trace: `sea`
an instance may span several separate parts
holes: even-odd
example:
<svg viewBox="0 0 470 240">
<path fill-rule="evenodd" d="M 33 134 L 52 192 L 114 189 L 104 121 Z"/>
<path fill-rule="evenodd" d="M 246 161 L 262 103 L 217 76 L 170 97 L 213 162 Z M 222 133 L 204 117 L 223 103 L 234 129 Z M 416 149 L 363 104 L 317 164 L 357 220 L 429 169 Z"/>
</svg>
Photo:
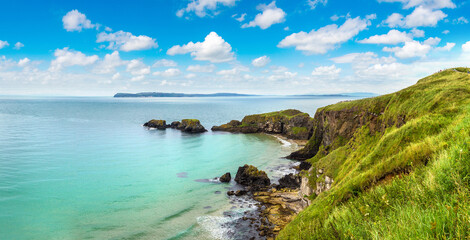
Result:
<svg viewBox="0 0 470 240">
<path fill-rule="evenodd" d="M 256 202 L 247 198 L 235 199 L 226 195 L 227 190 L 238 187 L 233 180 L 227 184 L 222 184 L 214 179 L 229 171 L 233 178 L 239 166 L 250 164 L 266 171 L 274 181 L 283 175 L 292 171 L 291 166 L 298 163 L 283 158 L 296 148 L 293 144 L 265 134 L 235 134 L 210 131 L 211 126 L 222 124 L 234 119 L 240 120 L 246 115 L 296 108 L 313 116 L 317 108 L 353 98 L 345 96 L 251 97 L 154 98 L 70 97 L 50 97 L 0 96 L 0 240 L 36 239 L 40 240 L 63 239 L 243 239 L 243 229 L 236 229 L 232 223 L 242 216 L 244 212 L 256 209 Z M 150 119 L 163 119 L 168 123 L 186 118 L 199 119 L 209 132 L 201 134 L 186 134 L 174 129 L 160 130 L 151 130 L 141 126 Z"/>
</svg>

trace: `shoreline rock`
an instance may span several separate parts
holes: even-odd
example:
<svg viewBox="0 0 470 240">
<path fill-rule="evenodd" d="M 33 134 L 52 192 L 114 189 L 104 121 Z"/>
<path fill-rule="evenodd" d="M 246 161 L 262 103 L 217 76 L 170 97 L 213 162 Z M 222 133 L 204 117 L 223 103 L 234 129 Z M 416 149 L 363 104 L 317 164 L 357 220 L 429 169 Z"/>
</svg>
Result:
<svg viewBox="0 0 470 240">
<path fill-rule="evenodd" d="M 231 176 L 230 172 L 228 172 L 224 174 L 219 178 L 219 181 L 223 183 L 227 183 L 230 182 L 231 178 Z"/>
<path fill-rule="evenodd" d="M 270 180 L 267 175 L 266 172 L 259 170 L 255 167 L 254 166 L 245 164 L 244 166 L 240 167 L 239 168 L 236 175 L 235 180 L 238 184 L 243 185 L 249 187 L 250 190 L 258 190 L 265 189 L 270 186 Z"/>
</svg>

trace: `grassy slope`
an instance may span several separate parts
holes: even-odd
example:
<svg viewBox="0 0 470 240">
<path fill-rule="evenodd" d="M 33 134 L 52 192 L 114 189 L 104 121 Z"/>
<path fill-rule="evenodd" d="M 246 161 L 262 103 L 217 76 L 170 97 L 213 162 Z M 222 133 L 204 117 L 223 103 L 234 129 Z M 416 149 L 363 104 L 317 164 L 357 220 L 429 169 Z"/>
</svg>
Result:
<svg viewBox="0 0 470 240">
<path fill-rule="evenodd" d="M 279 235 L 277 239 L 418 239 L 441 238 L 470 238 L 470 152 L 470 75 L 466 73 L 467 69 L 457 69 L 463 71 L 446 70 L 423 79 L 413 86 L 395 93 L 378 97 L 326 106 L 324 110 L 338 110 L 356 107 L 374 112 L 377 107 L 386 103 L 386 111 L 380 116 L 384 121 L 406 115 L 406 124 L 398 128 L 394 127 L 387 128 L 384 133 L 372 135 L 367 126 L 362 127 L 349 142 L 322 157 L 321 150 L 318 155 L 309 160 L 315 168 L 324 170 L 328 176 L 333 177 L 334 183 L 331 189 L 317 196 L 309 207 L 298 215 Z M 314 176 L 309 177 L 314 181 L 322 181 Z"/>
</svg>

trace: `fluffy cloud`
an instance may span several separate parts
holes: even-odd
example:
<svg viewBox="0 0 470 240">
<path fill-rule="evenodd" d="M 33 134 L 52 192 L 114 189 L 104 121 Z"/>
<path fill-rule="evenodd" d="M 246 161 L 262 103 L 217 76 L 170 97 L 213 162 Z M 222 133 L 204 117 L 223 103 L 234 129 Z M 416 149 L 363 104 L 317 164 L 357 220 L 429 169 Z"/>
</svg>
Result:
<svg viewBox="0 0 470 240">
<path fill-rule="evenodd" d="M 237 0 L 191 0 L 191 2 L 184 8 L 177 11 L 176 16 L 181 17 L 186 13 L 194 12 L 197 16 L 202 17 L 206 16 L 209 12 L 214 11 L 218 8 L 217 7 L 221 5 L 226 6 L 234 6 Z"/>
<path fill-rule="evenodd" d="M 70 32 L 73 31 L 79 31 L 79 32 L 83 29 L 88 29 L 93 28 L 97 25 L 91 23 L 84 14 L 80 13 L 78 10 L 72 10 L 67 13 L 62 19 L 64 29 L 65 29 Z"/>
<path fill-rule="evenodd" d="M 450 51 L 455 45 L 455 43 L 447 43 L 445 46 L 441 47 L 437 47 L 436 50 L 439 51 Z"/>
<path fill-rule="evenodd" d="M 188 44 L 180 46 L 178 45 L 171 47 L 167 52 L 168 55 L 185 54 L 190 53 L 192 57 L 196 60 L 203 61 L 209 61 L 215 63 L 226 62 L 234 60 L 234 53 L 232 52 L 232 48 L 229 43 L 225 42 L 225 40 L 216 33 L 212 32 L 206 36 L 204 42 L 195 42 L 197 43 L 189 42 Z"/>
<path fill-rule="evenodd" d="M 133 75 L 145 75 L 150 74 L 150 67 L 145 64 L 140 60 L 136 59 L 133 59 L 127 64 L 126 71 L 132 74 Z"/>
<path fill-rule="evenodd" d="M 242 22 L 244 21 L 247 14 L 245 13 L 241 14 L 240 15 L 237 19 L 238 14 L 234 14 L 232 17 L 237 21 Z"/>
<path fill-rule="evenodd" d="M 3 47 L 9 46 L 9 43 L 6 41 L 4 41 L 0 40 L 0 49 L 5 48 Z"/>
<path fill-rule="evenodd" d="M 96 62 L 99 58 L 97 55 L 87 56 L 81 52 L 77 51 L 70 50 L 66 47 L 67 48 L 60 49 L 56 49 L 54 53 L 55 59 L 51 61 L 50 67 L 49 70 L 53 72 L 62 70 L 65 67 L 77 65 L 80 66 L 85 66 L 90 65 Z"/>
<path fill-rule="evenodd" d="M 408 28 L 423 27 L 432 27 L 436 26 L 438 22 L 447 17 L 447 14 L 446 14 L 440 10 L 435 10 L 421 6 L 415 8 L 413 12 L 405 17 L 398 13 L 394 13 L 387 18 L 384 22 L 390 27 L 404 27 Z"/>
<path fill-rule="evenodd" d="M 14 49 L 18 50 L 22 48 L 23 46 L 24 48 L 24 44 L 20 42 L 17 42 L 16 44 L 15 42 Z"/>
<path fill-rule="evenodd" d="M 437 37 L 431 37 L 427 39 L 424 41 L 424 45 L 425 44 L 432 46 L 436 45 L 440 43 L 441 39 Z"/>
<path fill-rule="evenodd" d="M 211 64 L 209 65 L 192 65 L 188 66 L 186 70 L 191 72 L 208 73 L 215 71 L 216 67 L 215 65 Z"/>
<path fill-rule="evenodd" d="M 170 68 L 164 71 L 158 72 L 154 72 L 153 74 L 154 76 L 169 77 L 175 77 L 181 75 L 181 71 L 179 69 L 175 68 Z"/>
<path fill-rule="evenodd" d="M 286 13 L 281 9 L 277 7 L 276 6 L 275 1 L 274 1 L 269 4 L 270 5 L 261 4 L 257 6 L 257 9 L 262 12 L 256 15 L 255 19 L 252 21 L 246 24 L 242 25 L 242 28 L 253 27 L 259 26 L 262 29 L 266 29 L 273 25 L 273 24 L 280 23 L 284 22 L 285 20 Z"/>
<path fill-rule="evenodd" d="M 29 58 L 24 58 L 18 61 L 18 66 L 23 67 L 27 66 L 30 62 L 31 62 Z"/>
<path fill-rule="evenodd" d="M 468 24 L 469 22 L 466 18 L 462 16 L 463 17 L 460 17 L 456 19 L 453 20 L 453 23 L 456 24 Z"/>
<path fill-rule="evenodd" d="M 237 66 L 231 69 L 226 70 L 222 70 L 216 73 L 219 75 L 229 76 L 230 75 L 237 75 L 241 73 L 242 72 L 246 72 L 250 70 L 246 67 L 242 66 Z"/>
<path fill-rule="evenodd" d="M 421 44 L 420 42 L 416 41 L 409 41 L 411 42 L 406 42 L 404 46 L 402 47 L 396 47 L 392 48 L 386 47 L 383 48 L 383 51 L 388 52 L 393 52 L 397 58 L 403 58 L 424 57 L 431 50 L 431 46 L 428 44 Z"/>
<path fill-rule="evenodd" d="M 452 1 L 453 0 L 377 0 L 380 2 L 399 2 L 403 4 L 403 8 L 407 9 L 415 7 L 421 6 L 432 9 L 453 8 L 457 7 L 456 6 Z"/>
<path fill-rule="evenodd" d="M 313 54 L 323 54 L 337 47 L 341 44 L 349 40 L 355 36 L 361 31 L 366 29 L 371 24 L 368 19 L 362 19 L 359 17 L 351 19 L 347 19 L 344 24 L 339 27 L 336 24 L 328 25 L 317 30 L 313 30 L 308 33 L 301 31 L 301 32 L 292 34 L 283 39 L 277 46 L 283 48 L 290 47 L 295 47 L 295 49 L 303 52 L 308 55 Z"/>
<path fill-rule="evenodd" d="M 322 66 L 315 68 L 311 74 L 316 77 L 330 79 L 334 79 L 338 77 L 340 72 L 341 72 L 341 68 L 338 68 L 334 65 L 330 65 L 332 66 Z"/>
<path fill-rule="evenodd" d="M 466 42 L 466 43 L 462 45 L 462 50 L 465 52 L 470 52 L 470 41 Z"/>
<path fill-rule="evenodd" d="M 391 30 L 386 34 L 380 35 L 376 35 L 369 37 L 369 38 L 358 41 L 358 42 L 362 43 L 373 44 L 396 44 L 404 42 L 411 41 L 412 40 L 410 36 L 406 32 L 402 32 L 397 30 Z"/>
<path fill-rule="evenodd" d="M 109 42 L 108 49 L 118 49 L 126 52 L 140 50 L 144 50 L 158 47 L 156 40 L 150 37 L 143 35 L 135 36 L 131 33 L 122 31 L 120 31 L 113 33 L 109 33 L 103 32 L 98 35 L 96 43 Z"/>
<path fill-rule="evenodd" d="M 128 62 L 121 59 L 118 51 L 114 51 L 114 52 L 110 54 L 106 54 L 103 60 L 98 63 L 94 69 L 94 72 L 100 74 L 104 74 L 115 73 L 116 71 L 116 67 L 122 66 L 127 64 Z"/>
<path fill-rule="evenodd" d="M 267 65 L 270 61 L 270 58 L 266 56 L 262 56 L 262 57 L 257 58 L 252 61 L 252 65 L 256 67 L 263 67 Z"/>
<path fill-rule="evenodd" d="M 153 67 L 176 67 L 178 64 L 174 61 L 172 60 L 163 59 L 156 61 L 153 65 Z"/>
<path fill-rule="evenodd" d="M 316 8 L 319 4 L 322 4 L 324 6 L 327 4 L 328 0 L 307 0 L 308 7 L 309 5 L 312 10 Z"/>
</svg>

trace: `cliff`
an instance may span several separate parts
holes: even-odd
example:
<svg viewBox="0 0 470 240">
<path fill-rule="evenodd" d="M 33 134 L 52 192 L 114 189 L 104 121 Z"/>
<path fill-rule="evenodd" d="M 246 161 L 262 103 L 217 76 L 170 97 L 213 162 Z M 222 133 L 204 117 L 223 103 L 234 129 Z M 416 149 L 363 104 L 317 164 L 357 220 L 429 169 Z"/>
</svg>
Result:
<svg viewBox="0 0 470 240">
<path fill-rule="evenodd" d="M 313 191 L 309 191 L 311 204 L 280 232 L 277 239 L 409 239 L 454 238 L 461 239 L 470 237 L 470 78 L 466 68 L 458 68 L 443 71 L 420 80 L 414 85 L 392 94 L 354 101 L 343 102 L 318 109 L 312 121 L 311 136 L 305 148 L 291 154 L 291 158 L 307 161 L 313 165 L 309 170 L 302 172 L 302 187 L 307 183 Z"/>
</svg>

